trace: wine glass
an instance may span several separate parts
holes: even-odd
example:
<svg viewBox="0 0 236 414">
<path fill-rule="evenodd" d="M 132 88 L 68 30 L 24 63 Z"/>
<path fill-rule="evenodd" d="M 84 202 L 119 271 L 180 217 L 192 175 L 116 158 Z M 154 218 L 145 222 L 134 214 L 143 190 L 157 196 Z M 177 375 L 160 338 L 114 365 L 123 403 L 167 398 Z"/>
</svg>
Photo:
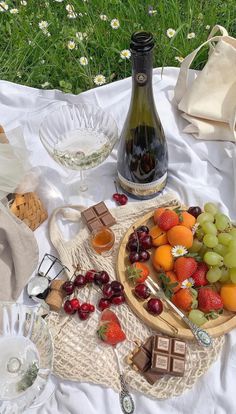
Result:
<svg viewBox="0 0 236 414">
<path fill-rule="evenodd" d="M 37 308 L 35 308 L 15 303 L 2 303 L 0 305 L 0 412 L 3 414 L 15 414 L 22 413 L 41 397 L 50 375 L 53 361 L 53 350 L 52 339 L 46 323 L 37 313 Z"/>
<path fill-rule="evenodd" d="M 51 157 L 62 166 L 72 170 L 80 172 L 80 190 L 84 192 L 87 188 L 83 180 L 83 171 L 94 167 L 100 164 L 108 157 L 112 150 L 118 139 L 118 129 L 116 123 L 110 114 L 106 112 L 99 107 L 87 104 L 75 104 L 65 103 L 57 109 L 48 114 L 43 121 L 40 127 L 39 134 L 41 141 Z"/>
</svg>

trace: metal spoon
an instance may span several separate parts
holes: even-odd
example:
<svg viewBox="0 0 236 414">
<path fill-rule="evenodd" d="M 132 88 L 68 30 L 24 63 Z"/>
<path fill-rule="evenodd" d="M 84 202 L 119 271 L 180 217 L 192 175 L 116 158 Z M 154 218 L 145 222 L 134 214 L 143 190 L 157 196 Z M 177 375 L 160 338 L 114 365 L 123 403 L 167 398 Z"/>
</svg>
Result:
<svg viewBox="0 0 236 414">
<path fill-rule="evenodd" d="M 205 347 L 209 347 L 212 346 L 212 341 L 213 343 L 211 336 L 204 330 L 198 327 L 197 325 L 190 321 L 190 319 L 178 308 L 169 300 L 160 286 L 149 277 L 148 278 L 145 283 L 153 294 L 157 296 L 160 300 L 161 299 L 165 300 L 168 305 L 178 314 L 190 329 L 197 340 L 198 344 Z"/>
</svg>

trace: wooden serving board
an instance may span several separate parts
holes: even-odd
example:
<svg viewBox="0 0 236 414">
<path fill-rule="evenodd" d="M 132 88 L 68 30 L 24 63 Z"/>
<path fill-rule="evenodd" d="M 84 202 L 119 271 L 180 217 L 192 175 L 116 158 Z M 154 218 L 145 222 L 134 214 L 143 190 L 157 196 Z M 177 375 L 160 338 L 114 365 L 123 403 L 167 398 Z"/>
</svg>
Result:
<svg viewBox="0 0 236 414">
<path fill-rule="evenodd" d="M 133 283 L 128 280 L 126 272 L 127 266 L 130 265 L 128 258 L 128 253 L 126 249 L 126 245 L 130 235 L 133 231 L 133 227 L 137 228 L 142 225 L 146 225 L 150 227 L 154 226 L 153 217 L 153 212 L 148 213 L 138 220 L 129 228 L 121 241 L 118 254 L 117 263 L 117 274 L 119 281 L 123 284 L 127 303 L 136 315 L 144 322 L 153 329 L 157 330 L 169 335 L 174 335 L 181 338 L 193 341 L 194 337 L 190 329 L 182 322 L 181 318 L 164 303 L 164 310 L 160 316 L 154 316 L 147 312 L 145 308 L 145 301 L 138 300 L 134 295 L 132 291 L 134 287 Z M 202 326 L 212 337 L 221 336 L 236 327 L 236 313 L 231 312 L 224 310 L 223 314 L 218 317 L 217 319 L 208 321 L 207 323 Z M 150 276 L 155 280 L 157 280 L 157 272 L 152 265 L 151 260 L 150 260 L 144 264 L 147 264 L 150 270 Z"/>
</svg>

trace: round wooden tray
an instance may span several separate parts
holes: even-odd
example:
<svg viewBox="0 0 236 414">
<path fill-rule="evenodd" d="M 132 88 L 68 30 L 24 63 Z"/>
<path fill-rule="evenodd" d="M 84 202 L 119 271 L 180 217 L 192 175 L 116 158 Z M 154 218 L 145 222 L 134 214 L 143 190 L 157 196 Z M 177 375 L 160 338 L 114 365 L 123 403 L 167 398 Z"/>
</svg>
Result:
<svg viewBox="0 0 236 414">
<path fill-rule="evenodd" d="M 134 287 L 132 283 L 128 279 L 126 273 L 127 266 L 130 264 L 128 260 L 128 254 L 126 248 L 126 244 L 130 235 L 133 231 L 133 226 L 137 227 L 144 224 L 150 227 L 154 225 L 153 220 L 153 211 L 145 215 L 134 223 L 127 231 L 120 244 L 117 261 L 117 274 L 119 281 L 123 284 L 127 303 L 136 315 L 154 330 L 160 331 L 166 334 L 173 335 L 184 339 L 193 340 L 194 337 L 190 329 L 182 322 L 181 318 L 164 303 L 164 310 L 160 316 L 154 316 L 147 312 L 144 306 L 144 302 L 139 300 L 134 296 L 132 291 Z M 208 321 L 203 327 L 213 338 L 224 334 L 236 327 L 236 315 L 235 313 L 224 310 L 223 314 L 218 317 L 217 319 Z M 150 274 L 154 281 L 156 279 L 157 273 L 150 260 L 146 263 L 150 269 Z"/>
</svg>

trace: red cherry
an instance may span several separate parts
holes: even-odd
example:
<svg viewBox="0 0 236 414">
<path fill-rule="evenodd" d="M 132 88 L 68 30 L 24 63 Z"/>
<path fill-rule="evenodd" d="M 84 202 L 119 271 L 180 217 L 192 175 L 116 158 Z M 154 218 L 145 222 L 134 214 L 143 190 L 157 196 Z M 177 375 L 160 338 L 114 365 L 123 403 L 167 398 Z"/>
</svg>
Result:
<svg viewBox="0 0 236 414">
<path fill-rule="evenodd" d="M 72 304 L 71 306 L 70 300 L 66 300 L 64 304 L 64 311 L 68 314 L 73 314 L 75 313 L 75 309 L 73 309 Z"/>
<path fill-rule="evenodd" d="M 80 303 L 78 299 L 76 298 L 74 298 L 70 300 L 70 302 L 72 309 L 77 310 L 80 308 Z"/>
<path fill-rule="evenodd" d="M 98 306 L 99 310 L 103 311 L 104 309 L 109 308 L 111 304 L 109 300 L 106 298 L 101 298 L 98 303 Z"/>
<path fill-rule="evenodd" d="M 90 304 L 88 303 L 83 303 L 80 307 L 80 311 L 85 312 L 90 312 Z"/>
<path fill-rule="evenodd" d="M 132 264 L 139 261 L 140 257 L 140 254 L 138 252 L 132 251 L 129 255 L 129 260 L 131 264 Z"/>
<path fill-rule="evenodd" d="M 95 306 L 91 304 L 89 304 L 89 308 L 90 310 L 88 311 L 93 312 L 95 311 Z"/>
<path fill-rule="evenodd" d="M 150 295 L 150 291 L 148 287 L 144 284 L 137 284 L 135 287 L 134 292 L 135 296 L 139 298 L 139 299 L 143 299 L 143 300 L 148 298 Z"/>
<path fill-rule="evenodd" d="M 148 234 L 149 232 L 149 228 L 147 226 L 143 225 L 139 227 L 136 229 L 136 230 L 138 234 L 140 233 L 144 233 Z"/>
<path fill-rule="evenodd" d="M 128 197 L 124 194 L 120 194 L 118 202 L 120 205 L 124 205 L 127 204 L 128 200 Z"/>
<path fill-rule="evenodd" d="M 136 252 L 138 251 L 139 243 L 137 239 L 135 238 L 131 238 L 126 245 L 127 250 L 131 252 L 135 251 Z"/>
<path fill-rule="evenodd" d="M 111 287 L 113 291 L 113 292 L 117 293 L 117 292 L 121 293 L 124 289 L 124 288 L 123 284 L 115 280 L 116 281 L 112 281 L 111 283 Z"/>
<path fill-rule="evenodd" d="M 87 312 L 81 311 L 79 308 L 78 313 L 78 315 L 81 320 L 85 320 L 89 318 L 89 312 Z"/>
<path fill-rule="evenodd" d="M 114 292 L 112 288 L 110 283 L 107 283 L 107 284 L 103 286 L 102 291 L 103 295 L 107 298 L 111 298 L 112 297 Z"/>
<path fill-rule="evenodd" d="M 85 286 L 86 282 L 85 276 L 81 274 L 80 274 L 76 276 L 74 281 L 74 285 L 75 287 L 80 288 L 84 286 Z"/>
<path fill-rule="evenodd" d="M 141 251 L 139 253 L 139 260 L 137 261 L 144 262 L 146 261 L 149 260 L 150 256 L 149 252 L 145 250 Z"/>
<path fill-rule="evenodd" d="M 193 207 L 189 207 L 188 212 L 188 213 L 192 215 L 196 218 L 202 213 L 202 212 L 201 208 L 198 206 L 191 206 Z"/>
<path fill-rule="evenodd" d="M 143 250 L 147 250 L 152 248 L 152 240 L 151 236 L 147 235 L 143 236 L 145 237 L 140 238 L 140 241 L 141 247 Z"/>
<path fill-rule="evenodd" d="M 111 303 L 115 305 L 119 305 L 125 302 L 125 298 L 124 295 L 120 295 L 118 296 L 113 296 L 111 299 Z"/>
<path fill-rule="evenodd" d="M 147 303 L 147 308 L 148 312 L 154 315 L 158 315 L 162 313 L 163 309 L 163 305 L 160 299 L 156 298 L 151 298 Z"/>
<path fill-rule="evenodd" d="M 86 283 L 93 283 L 94 279 L 94 276 L 96 272 L 95 270 L 88 270 L 85 275 L 85 279 Z"/>
<path fill-rule="evenodd" d="M 73 293 L 74 291 L 74 283 L 71 281 L 67 281 L 62 285 L 62 289 L 69 295 Z"/>
<path fill-rule="evenodd" d="M 119 201 L 120 195 L 119 193 L 114 193 L 112 196 L 112 197 L 117 203 Z"/>
</svg>

